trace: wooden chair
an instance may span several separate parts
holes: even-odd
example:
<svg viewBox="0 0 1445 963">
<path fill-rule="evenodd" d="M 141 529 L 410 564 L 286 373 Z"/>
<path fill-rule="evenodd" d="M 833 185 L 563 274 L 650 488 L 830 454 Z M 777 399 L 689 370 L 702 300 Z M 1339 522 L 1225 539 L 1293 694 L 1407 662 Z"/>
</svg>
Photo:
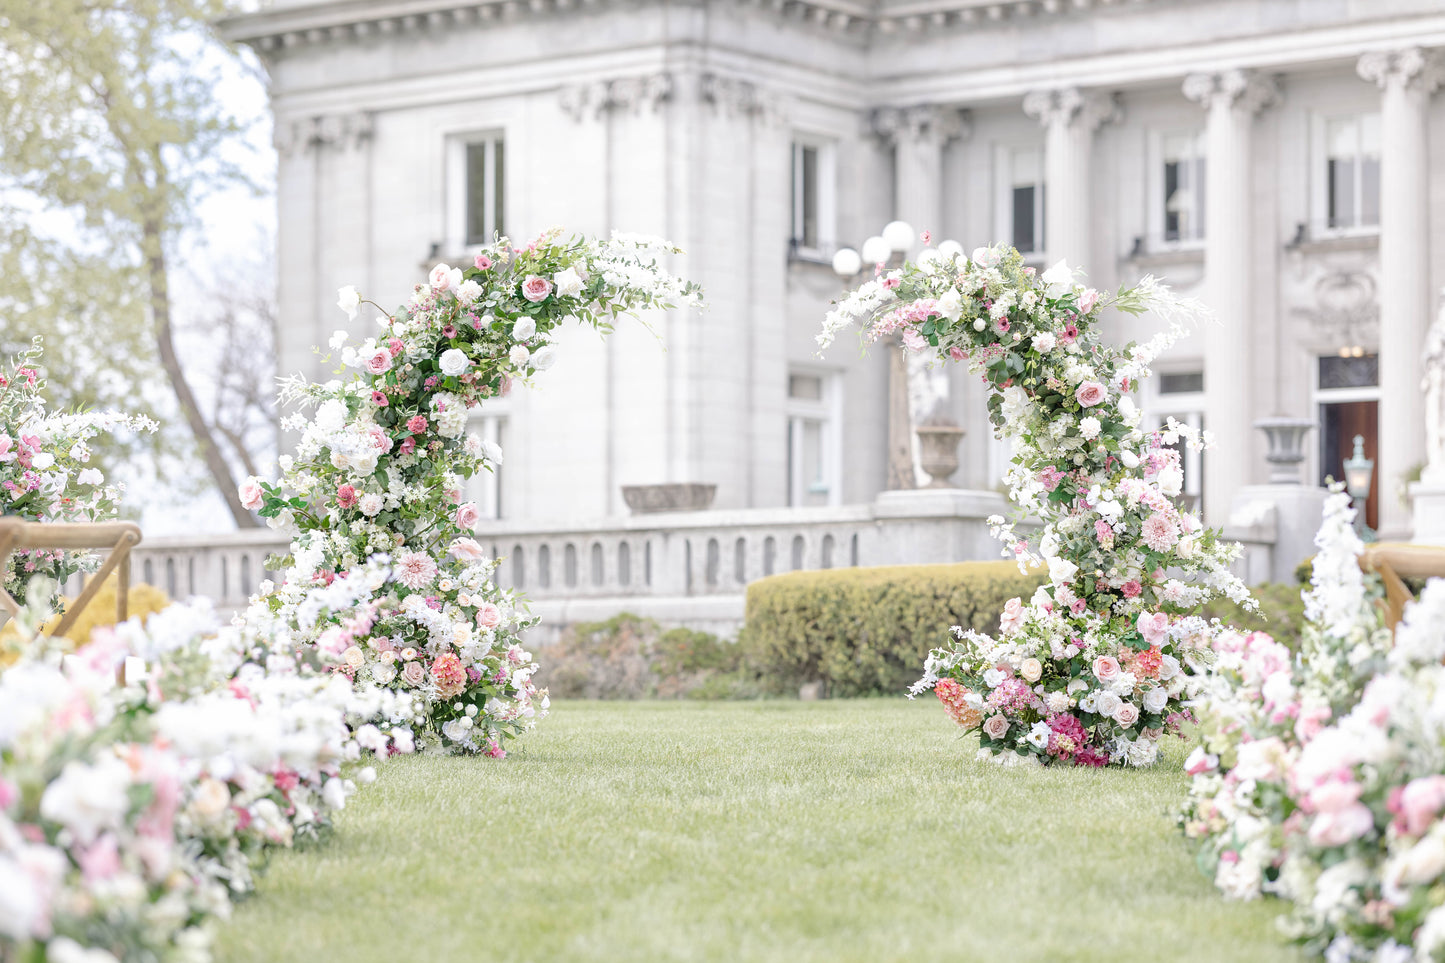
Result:
<svg viewBox="0 0 1445 963">
<path fill-rule="evenodd" d="M 117 572 L 117 619 L 123 623 L 128 616 L 128 592 L 130 584 L 130 552 L 141 540 L 141 529 L 133 522 L 77 523 L 52 523 L 30 522 L 14 517 L 0 517 L 0 571 L 8 564 L 10 554 L 17 549 L 51 549 L 74 550 L 110 548 L 109 553 L 99 569 L 90 579 L 82 592 L 65 613 L 54 634 L 63 636 L 78 616 L 94 598 L 112 572 Z M 13 615 L 20 613 L 21 605 L 0 586 L 0 604 Z"/>
<path fill-rule="evenodd" d="M 1400 543 L 1374 543 L 1366 547 L 1358 560 L 1362 571 L 1377 573 L 1381 576 L 1386 593 L 1386 623 L 1392 634 L 1402 617 L 1405 605 L 1414 598 L 1402 578 L 1445 576 L 1445 547 Z"/>
</svg>

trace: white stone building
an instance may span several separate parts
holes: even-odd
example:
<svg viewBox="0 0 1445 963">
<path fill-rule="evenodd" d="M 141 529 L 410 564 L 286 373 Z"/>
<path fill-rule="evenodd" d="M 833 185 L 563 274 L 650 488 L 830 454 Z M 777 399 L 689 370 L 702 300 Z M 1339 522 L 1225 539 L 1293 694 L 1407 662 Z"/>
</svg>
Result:
<svg viewBox="0 0 1445 963">
<path fill-rule="evenodd" d="M 270 74 L 278 153 L 281 369 L 317 372 L 314 351 L 345 318 L 334 306 L 336 287 L 350 282 L 384 303 L 400 303 L 434 260 L 455 261 L 495 229 L 521 239 L 549 227 L 660 233 L 688 250 L 675 269 L 704 284 L 711 310 L 652 319 L 658 335 L 628 324 L 605 342 L 582 330 L 566 334 L 562 359 L 539 386 L 484 410 L 485 428 L 506 447 L 505 470 L 483 495 L 503 520 L 624 516 L 622 484 L 715 482 L 717 510 L 870 503 L 887 485 L 888 354 L 843 341 L 817 358 L 813 338 L 841 283 L 828 264 L 838 246 L 856 246 L 894 217 L 966 246 L 1010 241 L 1042 264 L 1065 257 L 1104 289 L 1153 273 L 1212 304 L 1221 320 L 1167 354 L 1143 401 L 1150 414 L 1200 421 L 1223 441 L 1217 453 L 1187 459 L 1188 486 L 1220 525 L 1239 486 L 1266 481 L 1262 439 L 1250 424 L 1273 413 L 1318 419 L 1305 468 L 1313 481 L 1339 470 L 1356 433 L 1377 463 L 1370 521 L 1389 535 L 1409 532 L 1410 513 L 1394 492 L 1424 456 L 1421 354 L 1445 253 L 1445 103 L 1431 97 L 1440 77 L 1432 48 L 1445 46 L 1445 11 L 1437 0 L 277 0 L 222 27 L 260 53 Z M 987 428 L 980 385 L 951 370 L 944 412 L 966 428 L 955 486 L 993 489 L 1007 457 Z M 1150 334 L 1150 320 L 1115 320 L 1110 334 L 1122 340 Z"/>
</svg>

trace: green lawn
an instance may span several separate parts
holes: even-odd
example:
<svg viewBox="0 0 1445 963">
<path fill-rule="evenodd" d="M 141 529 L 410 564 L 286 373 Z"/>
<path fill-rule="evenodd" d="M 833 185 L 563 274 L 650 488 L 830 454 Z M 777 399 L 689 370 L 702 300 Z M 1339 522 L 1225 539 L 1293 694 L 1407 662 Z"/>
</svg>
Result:
<svg viewBox="0 0 1445 963">
<path fill-rule="evenodd" d="M 1197 872 L 1169 814 L 1184 792 L 1179 743 L 1153 771 L 1005 771 L 972 760 L 974 750 L 931 699 L 747 703 L 564 703 L 507 759 L 394 758 L 343 814 L 336 837 L 324 848 L 280 855 L 219 938 L 218 961 L 464 961 L 715 960 L 722 961 L 1047 960 L 1252 961 L 1297 959 L 1273 931 L 1274 905 L 1225 903 Z"/>
</svg>

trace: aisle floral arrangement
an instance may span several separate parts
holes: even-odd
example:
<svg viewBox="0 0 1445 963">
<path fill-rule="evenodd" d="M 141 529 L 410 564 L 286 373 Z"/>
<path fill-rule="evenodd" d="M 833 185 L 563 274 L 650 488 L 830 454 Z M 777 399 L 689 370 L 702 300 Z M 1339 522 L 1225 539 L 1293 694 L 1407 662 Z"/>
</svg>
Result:
<svg viewBox="0 0 1445 963">
<path fill-rule="evenodd" d="M 496 563 L 472 536 L 482 519 L 479 506 L 464 499 L 465 479 L 501 463 L 499 447 L 467 433 L 468 410 L 549 368 L 556 361 L 556 335 L 563 325 L 577 322 L 606 332 L 620 315 L 697 304 L 698 288 L 669 275 L 662 262 L 677 250 L 655 239 L 617 235 L 607 240 L 565 239 L 553 231 L 520 248 L 499 239 L 464 269 L 438 264 L 403 309 L 378 318 L 378 333 L 353 346 L 340 331 L 330 344 L 354 377 L 319 385 L 293 381 L 284 386 L 284 400 L 315 410 L 308 416 L 293 416 L 285 427 L 302 433 L 295 455 L 281 458 L 281 478 L 275 483 L 250 478 L 240 487 L 243 503 L 294 535 L 283 584 L 270 597 L 275 610 L 380 552 L 392 558 L 397 576 L 379 602 L 376 624 L 343 653 L 344 671 L 360 685 L 376 685 L 404 694 L 418 705 L 419 746 L 505 755 L 505 741 L 532 726 L 548 701 L 530 682 L 536 666 L 519 642 L 519 633 L 533 622 L 520 598 L 490 580 Z M 340 290 L 339 306 L 354 318 L 362 302 L 354 287 Z"/>
<path fill-rule="evenodd" d="M 1382 593 L 1374 577 L 1362 576 L 1357 561 L 1360 546 L 1347 496 L 1336 493 L 1327 505 L 1307 608 L 1310 624 L 1297 660 L 1267 636 L 1224 632 L 1216 639 L 1217 673 L 1199 699 L 1205 740 L 1185 764 L 1194 779 L 1180 827 L 1199 844 L 1199 864 L 1230 899 L 1253 899 L 1267 893 L 1292 903 L 1284 929 L 1307 949 L 1331 960 L 1394 963 L 1445 958 L 1445 671 L 1445 582 L 1430 580 L 1417 603 L 1410 604 L 1392 642 L 1376 603 Z"/>
<path fill-rule="evenodd" d="M 176 605 L 152 616 L 143 629 L 138 620 L 96 632 L 89 643 L 64 660 L 39 637 L 22 660 L 0 674 L 0 958 L 103 963 L 118 960 L 206 961 L 214 921 L 228 916 L 232 902 L 252 890 L 254 872 L 269 850 L 319 838 L 360 781 L 374 777 L 370 767 L 342 770 L 364 754 L 411 750 L 409 731 L 399 727 L 385 733 L 375 724 L 407 712 L 393 693 L 378 689 L 357 690 L 335 667 L 341 659 L 324 640 L 366 625 L 375 618 L 374 592 L 388 572 L 374 564 L 306 596 L 304 617 L 283 622 L 257 612 L 240 626 L 221 627 L 207 607 Z M 43 612 L 25 614 L 29 623 L 44 618 Z"/>
<path fill-rule="evenodd" d="M 932 688 L 954 721 L 980 734 L 981 754 L 1005 763 L 1150 764 L 1157 756 L 1157 738 L 1180 727 L 1193 674 L 1201 668 L 1209 647 L 1206 623 L 1180 614 L 1217 595 L 1246 602 L 1249 593 L 1229 569 L 1239 550 L 1177 505 L 1183 479 L 1179 446 L 1206 447 L 1208 439 L 1172 419 L 1155 431 L 1141 427 L 1142 414 L 1130 396 L 1150 373 L 1149 364 L 1204 312 L 1197 303 L 1176 298 L 1151 278 L 1110 298 L 1082 285 L 1062 262 L 1040 276 L 1010 247 L 981 248 L 968 257 L 951 243 L 865 283 L 830 312 L 818 342 L 826 347 L 843 327 L 861 324 L 866 341 L 897 337 L 908 350 L 967 364 L 989 387 L 988 410 L 998 435 L 1015 441 L 1008 479 L 1017 519 L 990 518 L 994 532 L 1021 564 L 1046 562 L 1051 580 L 1027 602 L 1012 600 L 1004 610 L 997 638 L 955 628 L 956 641 L 931 653 L 912 695 Z M 1101 343 L 1095 325 L 1106 307 L 1136 315 L 1149 311 L 1171 327 L 1146 343 L 1115 349 Z M 1017 522 L 1030 517 L 1042 525 L 1035 547 L 1015 531 Z"/>
<path fill-rule="evenodd" d="M 123 487 L 106 481 L 103 472 L 92 463 L 91 444 L 99 434 L 121 431 L 155 431 L 157 427 L 151 419 L 112 412 L 48 412 L 44 396 L 43 342 L 38 336 L 30 348 L 0 368 L 0 515 L 14 515 L 31 521 L 88 522 L 114 518 Z M 90 553 L 35 549 L 13 552 L 3 574 L 3 587 L 15 598 L 23 600 L 33 579 L 55 589 L 76 572 L 94 569 L 99 559 Z"/>
</svg>

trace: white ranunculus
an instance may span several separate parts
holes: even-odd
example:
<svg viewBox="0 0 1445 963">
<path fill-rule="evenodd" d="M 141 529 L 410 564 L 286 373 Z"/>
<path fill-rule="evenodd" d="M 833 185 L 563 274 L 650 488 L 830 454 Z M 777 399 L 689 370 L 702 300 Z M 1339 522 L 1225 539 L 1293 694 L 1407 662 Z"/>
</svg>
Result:
<svg viewBox="0 0 1445 963">
<path fill-rule="evenodd" d="M 455 377 L 461 375 L 471 366 L 471 361 L 463 350 L 456 348 L 450 348 L 442 352 L 439 358 L 439 365 L 443 374 L 449 377 Z"/>
<path fill-rule="evenodd" d="M 1138 424 L 1142 414 L 1131 397 L 1124 395 L 1118 401 L 1117 408 L 1121 417 L 1126 424 L 1132 427 Z"/>
<path fill-rule="evenodd" d="M 1041 556 L 1047 559 L 1052 558 L 1057 556 L 1059 551 L 1059 541 L 1057 536 L 1052 529 L 1045 531 L 1041 538 L 1039 551 Z"/>
<path fill-rule="evenodd" d="M 573 268 L 569 267 L 562 271 L 555 274 L 553 280 L 556 287 L 555 294 L 560 297 L 576 297 L 583 289 L 583 280 Z"/>
<path fill-rule="evenodd" d="M 534 337 L 536 333 L 536 325 L 534 319 L 529 316 L 523 316 L 515 322 L 512 334 L 513 338 L 518 341 L 527 341 Z"/>
<path fill-rule="evenodd" d="M 951 321 L 958 321 L 962 312 L 962 298 L 956 288 L 951 287 L 937 300 L 937 310 L 945 317 Z"/>
<path fill-rule="evenodd" d="M 544 346 L 538 350 L 532 359 L 533 366 L 540 370 L 546 370 L 553 366 L 556 360 L 556 350 L 554 346 L 549 344 Z"/>
<path fill-rule="evenodd" d="M 511 348 L 508 357 L 513 365 L 520 368 L 526 366 L 530 358 L 530 352 L 524 345 L 516 345 Z"/>
<path fill-rule="evenodd" d="M 360 300 L 359 292 L 354 286 L 348 285 L 338 289 L 338 299 L 337 304 L 339 308 L 347 312 L 349 319 L 354 320 L 359 310 Z"/>
</svg>

